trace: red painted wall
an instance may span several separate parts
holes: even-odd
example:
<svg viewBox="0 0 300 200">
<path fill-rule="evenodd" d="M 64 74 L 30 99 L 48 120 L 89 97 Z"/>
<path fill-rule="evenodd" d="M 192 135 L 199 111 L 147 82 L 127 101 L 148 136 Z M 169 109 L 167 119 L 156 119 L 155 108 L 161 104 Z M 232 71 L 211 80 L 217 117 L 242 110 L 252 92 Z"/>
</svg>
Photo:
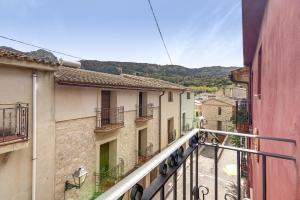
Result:
<svg viewBox="0 0 300 200">
<path fill-rule="evenodd" d="M 260 135 L 264 135 L 296 139 L 299 147 L 280 142 L 260 142 L 260 150 L 288 154 L 293 154 L 297 157 L 297 162 L 276 159 L 272 158 L 267 158 L 267 199 L 274 200 L 300 200 L 300 91 L 300 0 L 269 0 L 265 10 L 260 33 L 256 48 L 255 56 L 252 62 L 252 77 L 251 90 L 253 127 L 258 129 Z M 252 167 L 253 171 L 252 175 L 253 185 L 254 200 L 258 200 L 262 199 L 261 188 L 261 159 L 257 162 L 256 157 L 252 157 Z M 256 97 L 258 84 L 258 51 L 260 46 L 262 46 L 262 67 L 261 98 Z M 252 0 L 254 4 L 256 0 Z M 251 32 L 251 29 L 246 30 Z"/>
</svg>

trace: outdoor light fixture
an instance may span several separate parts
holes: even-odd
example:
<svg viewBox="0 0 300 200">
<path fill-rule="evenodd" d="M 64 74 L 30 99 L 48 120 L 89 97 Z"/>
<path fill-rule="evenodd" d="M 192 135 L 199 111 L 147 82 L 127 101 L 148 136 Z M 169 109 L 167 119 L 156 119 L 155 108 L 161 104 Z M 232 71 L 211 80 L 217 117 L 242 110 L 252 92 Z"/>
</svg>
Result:
<svg viewBox="0 0 300 200">
<path fill-rule="evenodd" d="M 85 169 L 86 168 L 81 167 L 73 173 L 72 176 L 74 180 L 74 184 L 70 183 L 68 182 L 70 181 L 66 181 L 65 184 L 65 191 L 70 190 L 70 189 L 75 188 L 79 189 L 85 181 L 86 177 L 88 173 Z"/>
</svg>

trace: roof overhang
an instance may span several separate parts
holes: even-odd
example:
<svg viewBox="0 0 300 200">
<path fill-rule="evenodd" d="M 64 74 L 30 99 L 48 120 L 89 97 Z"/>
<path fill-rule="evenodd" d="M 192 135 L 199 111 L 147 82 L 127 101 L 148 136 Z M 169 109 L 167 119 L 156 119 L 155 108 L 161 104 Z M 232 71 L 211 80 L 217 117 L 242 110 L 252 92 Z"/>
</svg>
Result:
<svg viewBox="0 0 300 200">
<path fill-rule="evenodd" d="M 263 20 L 264 12 L 267 2 L 267 0 L 242 0 L 242 11 L 243 33 L 243 43 L 244 65 L 247 66 L 251 66 L 255 53 L 257 47 L 257 43 L 259 38 L 261 26 Z"/>
<path fill-rule="evenodd" d="M 21 60 L 11 59 L 3 57 L 0 57 L 0 65 L 8 67 L 14 67 L 25 68 L 38 70 L 45 71 L 56 71 L 58 67 L 58 66 L 43 64 L 42 64 L 31 62 L 24 60 L 23 61 Z"/>
<path fill-rule="evenodd" d="M 243 83 L 248 84 L 249 82 L 249 67 L 244 67 L 231 71 L 230 78 L 232 82 L 241 83 Z"/>
</svg>

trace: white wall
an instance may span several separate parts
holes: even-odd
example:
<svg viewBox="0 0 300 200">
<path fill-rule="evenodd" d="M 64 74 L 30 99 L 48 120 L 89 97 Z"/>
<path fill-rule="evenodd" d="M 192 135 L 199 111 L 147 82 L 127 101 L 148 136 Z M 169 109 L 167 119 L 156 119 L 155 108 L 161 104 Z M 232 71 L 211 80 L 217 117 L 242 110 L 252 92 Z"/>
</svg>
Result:
<svg viewBox="0 0 300 200">
<path fill-rule="evenodd" d="M 161 106 L 161 148 L 165 148 L 168 144 L 168 132 L 167 125 L 168 119 L 172 118 L 173 116 L 174 120 L 174 128 L 176 131 L 177 138 L 178 136 L 179 138 L 180 122 L 179 124 L 180 112 L 180 91 L 172 91 L 173 93 L 173 102 L 168 102 L 168 91 L 169 93 L 168 89 L 162 97 Z"/>
</svg>

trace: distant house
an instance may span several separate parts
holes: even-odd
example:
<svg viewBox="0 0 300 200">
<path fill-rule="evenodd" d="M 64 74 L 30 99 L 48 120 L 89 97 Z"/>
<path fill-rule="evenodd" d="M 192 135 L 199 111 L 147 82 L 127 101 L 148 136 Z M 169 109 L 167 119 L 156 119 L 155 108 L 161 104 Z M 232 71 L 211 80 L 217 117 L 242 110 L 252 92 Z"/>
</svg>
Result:
<svg viewBox="0 0 300 200">
<path fill-rule="evenodd" d="M 235 101 L 229 98 L 228 98 L 222 97 L 224 98 L 214 98 L 203 101 L 202 102 L 202 114 L 205 119 L 204 128 L 208 129 L 217 130 L 227 131 L 231 129 L 232 125 L 231 119 L 234 111 L 235 111 Z"/>
<path fill-rule="evenodd" d="M 181 135 L 182 135 L 186 132 L 192 129 L 194 124 L 195 115 L 194 94 L 195 93 L 190 90 L 188 90 L 181 94 Z"/>
<path fill-rule="evenodd" d="M 246 86 L 228 86 L 230 87 L 225 87 L 216 92 L 216 95 L 222 97 L 226 97 L 238 100 L 241 99 L 246 99 L 247 97 L 247 90 Z"/>
</svg>

